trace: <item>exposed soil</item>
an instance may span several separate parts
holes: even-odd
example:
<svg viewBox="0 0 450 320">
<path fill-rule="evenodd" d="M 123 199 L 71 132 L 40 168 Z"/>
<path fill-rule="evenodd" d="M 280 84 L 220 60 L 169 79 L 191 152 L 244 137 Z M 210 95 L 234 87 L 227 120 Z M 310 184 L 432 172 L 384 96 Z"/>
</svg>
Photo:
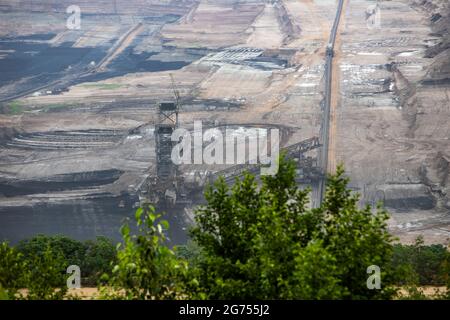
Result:
<svg viewBox="0 0 450 320">
<path fill-rule="evenodd" d="M 203 121 L 208 127 L 232 125 L 285 128 L 284 146 L 318 135 L 321 121 L 325 48 L 334 18 L 336 0 L 258 1 L 141 1 L 79 1 L 83 14 L 81 30 L 67 30 L 65 9 L 71 1 L 4 1 L 0 3 L 0 128 L 0 179 L 3 192 L 0 198 L 0 239 L 19 240 L 37 233 L 64 233 L 84 240 L 101 234 L 117 237 L 120 223 L 140 202 L 139 186 L 155 172 L 154 126 L 158 123 L 157 102 L 173 99 L 171 75 L 182 98 L 180 126 L 191 130 L 194 121 Z M 449 195 L 450 124 L 449 13 L 448 2 L 435 0 L 404 0 L 378 1 L 382 21 L 378 28 L 369 28 L 367 9 L 375 4 L 372 0 L 346 1 L 336 48 L 333 89 L 329 167 L 333 169 L 342 161 L 352 181 L 350 186 L 362 195 L 361 204 L 383 202 L 392 213 L 390 229 L 406 243 L 419 234 L 425 235 L 427 242 L 446 242 L 450 234 Z M 192 207 L 166 208 L 175 230 L 172 237 L 176 243 L 186 241 L 186 224 Z M 209 168 L 201 166 L 192 170 L 202 172 Z"/>
</svg>

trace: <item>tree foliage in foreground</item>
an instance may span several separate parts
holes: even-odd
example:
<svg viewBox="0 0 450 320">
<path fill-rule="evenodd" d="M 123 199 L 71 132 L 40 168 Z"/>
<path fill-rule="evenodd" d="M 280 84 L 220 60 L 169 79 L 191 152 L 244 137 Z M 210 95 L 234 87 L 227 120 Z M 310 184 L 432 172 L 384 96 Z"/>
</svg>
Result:
<svg viewBox="0 0 450 320">
<path fill-rule="evenodd" d="M 15 248 L 11 247 L 5 242 L 0 245 L 0 287 L 4 287 L 4 294 L 10 299 L 49 300 L 56 300 L 61 299 L 66 295 L 67 289 L 66 282 L 67 276 L 65 273 L 64 261 L 59 253 L 54 253 L 49 246 L 41 252 L 34 253 L 27 258 Z"/>
<path fill-rule="evenodd" d="M 130 299 L 172 299 L 181 298 L 185 276 L 187 272 L 187 262 L 176 257 L 175 253 L 165 245 L 166 239 L 163 228 L 168 229 L 168 222 L 160 219 L 160 215 L 156 215 L 152 206 L 137 209 L 135 216 L 138 228 L 138 234 L 131 235 L 128 223 L 123 226 L 121 230 L 124 242 L 117 245 L 117 263 L 113 268 L 112 275 L 107 284 L 113 289 L 102 288 L 103 298 Z"/>
<path fill-rule="evenodd" d="M 300 189 L 295 181 L 295 165 L 289 161 L 281 160 L 277 175 L 263 177 L 259 187 L 254 177 L 247 174 L 242 181 L 237 180 L 231 190 L 221 178 L 205 192 L 207 205 L 196 211 L 197 226 L 192 230 L 192 237 L 202 249 L 201 260 L 195 268 L 202 292 L 212 299 L 246 298 L 255 299 L 356 299 L 390 298 L 394 293 L 392 287 L 394 276 L 390 266 L 392 255 L 392 239 L 387 230 L 388 213 L 380 208 L 374 211 L 369 206 L 361 210 L 358 206 L 358 196 L 347 189 L 348 179 L 344 177 L 343 169 L 339 168 L 336 175 L 329 177 L 325 200 L 319 209 L 307 209 L 309 191 Z M 382 290 L 369 290 L 366 283 L 368 277 L 367 268 L 372 265 L 381 267 Z"/>
</svg>

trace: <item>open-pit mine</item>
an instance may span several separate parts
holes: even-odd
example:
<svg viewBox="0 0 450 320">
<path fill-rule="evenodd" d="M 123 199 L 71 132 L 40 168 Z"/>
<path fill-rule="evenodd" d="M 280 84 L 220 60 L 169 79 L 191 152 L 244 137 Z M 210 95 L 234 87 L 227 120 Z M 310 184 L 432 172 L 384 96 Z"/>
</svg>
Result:
<svg viewBox="0 0 450 320">
<path fill-rule="evenodd" d="M 135 209 L 145 203 L 154 203 L 158 210 L 166 212 L 171 225 L 170 238 L 173 243 L 185 243 L 196 205 L 202 204 L 204 186 L 222 175 L 231 184 L 245 169 L 257 173 L 262 169 L 248 155 L 247 163 L 196 163 L 175 165 L 171 159 L 173 130 L 183 128 L 195 137 L 209 130 L 218 134 L 232 130 L 239 148 L 250 154 L 247 142 L 263 131 L 279 132 L 279 147 L 297 162 L 298 183 L 312 188 L 311 206 L 318 206 L 322 198 L 326 175 L 342 162 L 351 181 L 350 187 L 361 195 L 361 205 L 382 203 L 391 212 L 390 231 L 403 242 L 410 242 L 422 234 L 427 243 L 449 243 L 450 231 L 450 6 L 447 0 L 59 0 L 0 0 L 0 239 L 14 243 L 37 234 L 62 234 L 81 240 L 103 235 L 116 240 L 120 239 L 119 228 L 125 218 L 134 216 Z M 195 122 L 202 122 L 203 132 L 196 132 Z"/>
</svg>

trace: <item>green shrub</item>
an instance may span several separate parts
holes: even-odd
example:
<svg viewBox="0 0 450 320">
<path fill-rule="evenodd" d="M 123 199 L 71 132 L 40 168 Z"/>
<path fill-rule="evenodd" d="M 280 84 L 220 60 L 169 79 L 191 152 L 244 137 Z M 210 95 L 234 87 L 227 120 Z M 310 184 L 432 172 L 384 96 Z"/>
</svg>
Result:
<svg viewBox="0 0 450 320">
<path fill-rule="evenodd" d="M 403 279 L 399 279 L 399 284 L 413 284 L 422 286 L 426 285 L 437 286 L 441 286 L 446 285 L 449 277 L 448 266 L 450 262 L 450 254 L 445 246 L 441 245 L 424 245 L 423 237 L 418 237 L 414 245 L 410 245 L 394 244 L 394 254 L 392 263 L 394 269 L 408 270 L 409 274 Z"/>
<path fill-rule="evenodd" d="M 295 180 L 295 164 L 282 158 L 277 175 L 261 177 L 262 183 L 258 183 L 253 175 L 247 174 L 230 188 L 222 178 L 204 192 L 208 203 L 195 211 L 196 225 L 191 229 L 192 240 L 185 246 L 170 248 L 165 235 L 169 226 L 149 205 L 137 210 L 135 216 L 138 232 L 132 235 L 127 222 L 121 229 L 123 240 L 115 249 L 110 240 L 100 237 L 93 241 L 79 242 L 63 236 L 39 236 L 21 242 L 14 248 L 5 243 L 0 244 L 0 298 L 55 299 L 67 298 L 66 269 L 69 265 L 78 265 L 87 284 L 97 283 L 102 278 L 101 297 L 119 299 L 386 299 L 398 297 L 396 288 L 400 286 L 407 291 L 407 299 L 428 299 L 418 287 L 422 285 L 450 285 L 449 272 L 449 254 L 444 246 L 425 246 L 420 237 L 413 246 L 394 245 L 387 229 L 388 213 L 381 208 L 358 207 L 359 197 L 347 188 L 348 181 L 342 168 L 327 180 L 326 196 L 321 208 L 309 209 L 309 190 L 300 189 Z M 367 268 L 374 265 L 381 269 L 381 289 L 367 288 Z M 448 298 L 449 291 L 431 298 Z M 27 288 L 27 294 L 20 294 L 22 288 Z"/>
<path fill-rule="evenodd" d="M 135 218 L 138 228 L 138 234 L 132 235 L 128 224 L 124 225 L 121 230 L 123 238 L 123 244 L 119 243 L 117 250 L 117 263 L 113 269 L 112 275 L 109 280 L 108 285 L 113 289 L 112 293 L 104 290 L 104 297 L 109 297 L 121 299 L 172 299 L 184 297 L 184 277 L 187 271 L 187 262 L 176 257 L 175 253 L 165 245 L 166 239 L 163 228 L 167 230 L 169 226 L 166 220 L 159 220 L 161 216 L 154 213 L 154 208 L 150 206 L 136 210 Z"/>
<path fill-rule="evenodd" d="M 7 296 L 10 299 L 14 299 L 18 293 L 18 290 L 24 287 L 26 282 L 25 278 L 26 268 L 27 268 L 23 255 L 14 248 L 11 247 L 5 242 L 0 243 L 0 287 L 2 287 L 2 294 Z"/>
<path fill-rule="evenodd" d="M 28 252 L 26 256 L 17 249 L 9 246 L 6 242 L 0 244 L 0 284 L 9 299 L 37 299 L 41 300 L 48 299 L 62 299 L 67 290 L 66 281 L 67 277 L 64 260 L 60 254 L 53 252 L 49 246 L 45 249 L 34 252 Z"/>
<path fill-rule="evenodd" d="M 116 251 L 112 241 L 104 237 L 99 237 L 94 241 L 90 240 L 83 242 L 71 239 L 65 236 L 60 235 L 52 236 L 39 235 L 31 239 L 21 241 L 17 246 L 17 250 L 23 254 L 25 261 L 34 255 L 41 255 L 48 247 L 54 254 L 58 254 L 64 262 L 66 268 L 71 265 L 76 265 L 80 267 L 82 279 L 82 284 L 85 286 L 89 285 L 96 286 L 102 274 L 106 273 L 110 275 L 111 265 L 115 261 Z"/>
<path fill-rule="evenodd" d="M 52 251 L 50 246 L 42 252 L 37 253 L 29 257 L 27 263 L 27 269 L 25 273 L 26 285 L 28 292 L 26 296 L 27 300 L 59 300 L 63 299 L 68 290 L 66 281 L 69 275 L 66 274 L 66 270 L 67 266 L 63 257 L 60 253 Z"/>
</svg>

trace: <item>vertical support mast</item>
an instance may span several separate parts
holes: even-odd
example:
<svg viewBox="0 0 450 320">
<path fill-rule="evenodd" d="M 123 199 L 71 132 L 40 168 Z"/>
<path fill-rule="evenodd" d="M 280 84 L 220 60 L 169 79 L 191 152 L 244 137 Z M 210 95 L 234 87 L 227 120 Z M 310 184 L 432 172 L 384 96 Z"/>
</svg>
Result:
<svg viewBox="0 0 450 320">
<path fill-rule="evenodd" d="M 173 75 L 171 73 L 170 75 L 172 86 L 172 88 L 174 93 L 176 105 L 176 127 L 178 127 L 178 115 L 180 107 L 180 94 L 176 87 Z"/>
</svg>

